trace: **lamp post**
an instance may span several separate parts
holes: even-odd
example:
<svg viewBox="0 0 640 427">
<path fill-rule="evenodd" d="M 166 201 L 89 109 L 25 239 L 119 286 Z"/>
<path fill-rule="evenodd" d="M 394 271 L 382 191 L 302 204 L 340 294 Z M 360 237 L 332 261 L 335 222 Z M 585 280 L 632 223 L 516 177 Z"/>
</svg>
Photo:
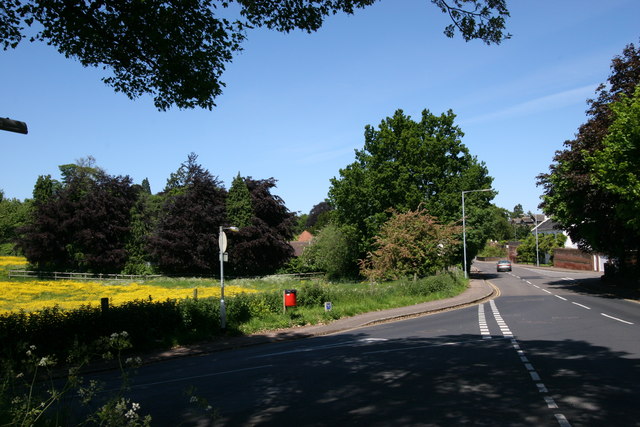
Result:
<svg viewBox="0 0 640 427">
<path fill-rule="evenodd" d="M 465 203 L 465 194 L 473 192 L 480 192 L 493 191 L 489 188 L 488 189 L 470 190 L 462 191 L 462 208 L 463 230 L 463 260 L 464 272 L 465 278 L 468 278 L 467 268 L 466 251 L 466 226 Z"/>
<path fill-rule="evenodd" d="M 537 214 L 534 214 L 535 218 L 535 229 L 536 249 L 536 266 L 539 267 L 539 252 L 538 233 L 538 227 Z"/>
<path fill-rule="evenodd" d="M 238 232 L 239 228 L 234 226 L 228 227 L 219 226 L 219 238 L 218 240 L 220 252 L 219 251 L 220 269 L 220 284 L 221 288 L 220 311 L 220 321 L 221 329 L 225 330 L 226 326 L 226 307 L 224 299 L 224 263 L 226 260 L 227 237 L 223 230 L 229 230 L 234 232 Z"/>
<path fill-rule="evenodd" d="M 0 118 L 0 130 L 3 130 L 23 134 L 28 134 L 28 130 L 27 125 L 25 122 L 14 120 L 7 118 Z"/>
</svg>

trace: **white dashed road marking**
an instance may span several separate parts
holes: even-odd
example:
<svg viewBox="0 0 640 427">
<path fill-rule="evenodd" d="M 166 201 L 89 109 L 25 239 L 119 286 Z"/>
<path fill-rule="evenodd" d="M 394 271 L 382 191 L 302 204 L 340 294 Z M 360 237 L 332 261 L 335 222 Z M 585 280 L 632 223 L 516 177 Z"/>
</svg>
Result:
<svg viewBox="0 0 640 427">
<path fill-rule="evenodd" d="M 483 338 L 484 339 L 492 339 L 486 320 L 484 309 L 484 304 L 480 304 L 478 307 L 478 315 L 480 331 Z"/>
<path fill-rule="evenodd" d="M 574 302 L 571 303 L 574 304 L 588 310 L 592 309 L 591 308 L 587 306 Z"/>
<path fill-rule="evenodd" d="M 510 337 L 512 346 L 519 356 L 521 361 L 537 387 L 539 393 L 544 393 L 543 398 L 546 404 L 549 409 L 558 409 L 558 406 L 553 398 L 549 394 L 547 387 L 541 381 L 540 375 L 538 374 L 533 365 L 528 359 L 510 330 L 508 326 L 501 316 L 493 299 L 489 303 L 494 317 L 500 328 L 502 334 L 505 338 Z M 484 308 L 484 304 L 480 304 L 478 310 L 478 316 L 481 333 L 484 339 L 489 332 L 487 325 Z M 559 412 L 553 415 L 561 427 L 571 427 L 571 425 L 565 416 Z M 559 297 L 564 300 L 566 299 Z"/>
<path fill-rule="evenodd" d="M 601 315 L 614 320 L 621 322 L 626 324 L 633 325 L 634 323 L 627 321 L 611 316 L 604 313 L 601 313 Z"/>
</svg>

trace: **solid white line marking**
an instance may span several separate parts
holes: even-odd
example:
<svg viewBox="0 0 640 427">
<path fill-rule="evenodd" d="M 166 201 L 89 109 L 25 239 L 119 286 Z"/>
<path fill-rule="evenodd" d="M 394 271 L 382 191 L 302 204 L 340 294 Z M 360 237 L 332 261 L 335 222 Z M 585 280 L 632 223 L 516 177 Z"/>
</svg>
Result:
<svg viewBox="0 0 640 427">
<path fill-rule="evenodd" d="M 490 331 L 488 326 L 487 323 L 485 315 L 484 304 L 479 304 L 478 308 L 479 328 L 483 339 L 492 339 Z"/>
<path fill-rule="evenodd" d="M 633 325 L 633 323 L 608 315 L 604 313 L 602 313 L 600 314 L 611 319 L 616 320 L 623 323 L 631 325 Z"/>
<path fill-rule="evenodd" d="M 565 301 L 567 301 L 567 299 L 558 295 L 554 295 L 555 297 Z"/>
<path fill-rule="evenodd" d="M 590 310 L 591 308 L 581 304 L 574 302 L 571 303 L 574 304 L 583 308 Z"/>
<path fill-rule="evenodd" d="M 431 344 L 419 346 L 400 348 L 384 350 L 365 352 L 362 354 L 371 354 L 390 353 L 394 352 L 412 350 L 428 348 L 445 346 L 449 346 L 462 344 L 468 342 L 473 342 L 477 340 L 469 340 L 471 341 L 459 342 L 448 342 L 436 344 Z"/>
<path fill-rule="evenodd" d="M 171 383 L 184 381 L 191 380 L 199 378 L 210 377 L 229 374 L 253 370 L 262 369 L 268 368 L 274 365 L 263 365 L 259 366 L 241 369 L 226 371 L 219 372 L 207 374 L 202 374 L 194 376 L 175 378 L 169 380 L 153 382 L 141 384 L 136 384 L 131 387 L 133 388 L 141 388 L 145 387 Z"/>
<path fill-rule="evenodd" d="M 541 381 L 540 375 L 535 370 L 533 366 L 526 357 L 524 352 L 521 348 L 516 338 L 515 339 L 500 316 L 499 312 L 493 300 L 491 300 L 490 303 L 494 317 L 499 324 L 501 323 L 506 326 L 499 325 L 504 337 L 511 336 L 511 342 L 513 347 L 516 351 L 532 379 L 536 384 L 537 388 L 540 393 L 548 393 L 546 386 Z M 571 427 L 571 425 L 563 414 L 554 414 L 561 427 Z M 558 407 L 553 398 L 549 396 L 543 396 L 548 408 L 557 409 Z M 561 299 L 566 300 L 565 298 L 559 297 Z M 552 293 L 550 292 L 545 290 L 545 292 Z M 483 309 L 481 314 L 484 314 Z"/>
</svg>

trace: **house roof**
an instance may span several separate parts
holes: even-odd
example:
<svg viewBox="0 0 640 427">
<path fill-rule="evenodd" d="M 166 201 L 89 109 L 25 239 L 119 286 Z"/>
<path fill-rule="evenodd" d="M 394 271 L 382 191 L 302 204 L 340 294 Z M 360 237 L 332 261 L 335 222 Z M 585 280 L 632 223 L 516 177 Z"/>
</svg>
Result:
<svg viewBox="0 0 640 427">
<path fill-rule="evenodd" d="M 546 215 L 542 214 L 534 214 L 530 216 L 524 216 L 515 218 L 511 218 L 510 221 L 513 224 L 518 224 L 535 225 L 537 221 L 537 223 L 539 223 L 543 222 L 547 219 Z"/>
<path fill-rule="evenodd" d="M 313 238 L 314 237 L 309 231 L 305 230 L 300 235 L 297 240 L 299 242 L 310 242 Z"/>
<path fill-rule="evenodd" d="M 298 241 L 291 241 L 293 242 L 289 242 L 290 246 L 293 248 L 294 252 L 293 256 L 297 257 L 301 256 L 305 248 L 310 245 L 310 242 Z"/>
<path fill-rule="evenodd" d="M 542 222 L 536 227 L 531 232 L 546 233 L 561 233 L 562 231 L 560 224 L 556 222 L 549 218 Z"/>
</svg>

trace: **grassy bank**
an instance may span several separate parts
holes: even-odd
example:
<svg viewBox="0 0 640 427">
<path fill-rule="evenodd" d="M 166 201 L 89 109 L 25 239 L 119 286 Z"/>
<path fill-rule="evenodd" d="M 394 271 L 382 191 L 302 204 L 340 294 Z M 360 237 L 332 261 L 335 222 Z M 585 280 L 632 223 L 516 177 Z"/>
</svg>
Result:
<svg viewBox="0 0 640 427">
<path fill-rule="evenodd" d="M 2 357 L 12 357 L 20 353 L 25 346 L 36 345 L 43 354 L 54 354 L 61 360 L 78 345 L 85 346 L 115 332 L 127 331 L 131 338 L 132 352 L 176 346 L 205 340 L 213 340 L 223 335 L 251 334 L 262 331 L 329 322 L 333 320 L 366 312 L 410 305 L 457 295 L 466 288 L 467 282 L 463 277 L 453 274 L 444 274 L 414 281 L 409 280 L 374 284 L 364 283 L 331 283 L 317 279 L 297 279 L 279 276 L 254 279 L 231 280 L 225 283 L 225 298 L 227 306 L 227 328 L 223 331 L 220 327 L 220 284 L 212 279 L 172 278 L 160 278 L 141 283 L 128 283 L 21 280 L 16 281 L 0 280 L 0 306 L 4 313 L 0 313 L 0 340 L 3 344 Z M 283 289 L 297 289 L 297 307 L 283 311 Z M 111 298 L 108 311 L 101 310 L 99 300 L 103 297 Z M 332 302 L 332 311 L 325 311 L 324 302 Z M 198 289 L 198 298 L 194 298 L 194 289 Z"/>
</svg>

